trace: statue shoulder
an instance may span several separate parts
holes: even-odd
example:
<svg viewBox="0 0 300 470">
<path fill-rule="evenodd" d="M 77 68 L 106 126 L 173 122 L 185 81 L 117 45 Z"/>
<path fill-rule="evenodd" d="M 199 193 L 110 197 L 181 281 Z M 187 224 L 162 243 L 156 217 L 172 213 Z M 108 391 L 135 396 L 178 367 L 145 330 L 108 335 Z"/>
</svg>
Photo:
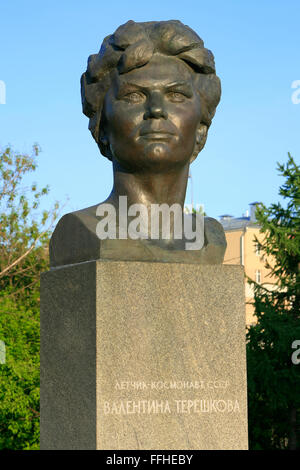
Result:
<svg viewBox="0 0 300 470">
<path fill-rule="evenodd" d="M 208 262 L 214 264 L 218 264 L 223 263 L 226 249 L 227 245 L 224 229 L 221 223 L 215 219 L 210 217 L 204 217 L 204 235 L 205 239 L 204 244 L 206 254 Z"/>
<path fill-rule="evenodd" d="M 227 246 L 226 239 L 224 229 L 221 223 L 217 220 L 213 218 L 205 216 L 204 219 L 204 225 L 205 237 L 208 243 L 211 242 Z"/>
<path fill-rule="evenodd" d="M 51 268 L 71 264 L 98 259 L 100 256 L 100 241 L 96 234 L 96 227 L 97 223 L 96 212 L 97 205 L 85 209 L 65 214 L 58 222 L 51 238 L 49 247 L 50 263 Z"/>
</svg>

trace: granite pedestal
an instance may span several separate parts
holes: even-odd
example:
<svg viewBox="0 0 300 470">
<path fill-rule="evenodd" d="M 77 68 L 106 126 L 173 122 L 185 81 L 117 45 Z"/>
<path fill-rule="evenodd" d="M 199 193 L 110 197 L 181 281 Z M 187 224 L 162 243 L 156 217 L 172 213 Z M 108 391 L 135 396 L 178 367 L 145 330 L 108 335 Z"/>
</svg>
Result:
<svg viewBox="0 0 300 470">
<path fill-rule="evenodd" d="M 44 273 L 41 278 L 41 449 L 247 449 L 247 404 L 245 338 L 245 315 L 243 270 L 240 266 L 218 265 L 205 266 L 190 264 L 151 262 L 92 261 L 63 267 Z"/>
</svg>

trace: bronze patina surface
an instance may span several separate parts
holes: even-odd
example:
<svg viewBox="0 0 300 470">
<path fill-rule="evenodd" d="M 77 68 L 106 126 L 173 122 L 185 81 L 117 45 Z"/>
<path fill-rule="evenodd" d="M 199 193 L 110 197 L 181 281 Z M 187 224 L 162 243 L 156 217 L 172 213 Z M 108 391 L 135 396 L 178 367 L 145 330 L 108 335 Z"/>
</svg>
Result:
<svg viewBox="0 0 300 470">
<path fill-rule="evenodd" d="M 208 130 L 221 94 L 220 80 L 216 75 L 213 55 L 204 45 L 202 39 L 192 30 L 178 21 L 168 21 L 137 23 L 130 21 L 118 28 L 114 34 L 105 38 L 99 52 L 89 57 L 87 69 L 81 79 L 81 87 L 83 111 L 89 118 L 89 128 L 103 155 L 112 161 L 114 180 L 113 188 L 110 195 L 102 204 L 111 204 L 118 214 L 120 196 L 127 196 L 128 207 L 134 204 L 143 204 L 148 217 L 152 204 L 180 205 L 182 218 L 190 164 L 205 145 Z M 124 239 L 99 239 L 96 229 L 99 218 L 96 213 L 100 203 L 88 208 L 67 214 L 59 221 L 50 242 L 50 261 L 52 267 L 99 259 L 168 261 L 207 264 L 219 264 L 223 262 L 226 244 L 223 228 L 217 220 L 208 217 L 204 218 L 204 246 L 198 250 L 185 250 L 185 238 L 177 239 L 171 236 L 166 240 L 161 235 L 156 239 L 147 238 L 135 240 L 128 237 Z M 118 228 L 119 218 L 116 222 Z"/>
</svg>

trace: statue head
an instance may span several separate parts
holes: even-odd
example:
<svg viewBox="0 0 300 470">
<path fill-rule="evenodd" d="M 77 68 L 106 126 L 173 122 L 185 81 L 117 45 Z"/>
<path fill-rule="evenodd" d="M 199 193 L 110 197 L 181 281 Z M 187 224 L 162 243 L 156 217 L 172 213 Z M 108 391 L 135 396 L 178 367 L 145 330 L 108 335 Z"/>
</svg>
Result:
<svg viewBox="0 0 300 470">
<path fill-rule="evenodd" d="M 119 162 L 124 167 L 130 167 L 137 170 L 154 164 L 158 170 L 169 169 L 168 162 L 174 166 L 192 162 L 205 145 L 208 130 L 220 99 L 221 89 L 219 79 L 216 75 L 213 54 L 204 47 L 204 43 L 196 33 L 179 21 L 168 21 L 137 23 L 130 21 L 118 28 L 114 34 L 106 37 L 98 54 L 89 56 L 87 69 L 81 79 L 81 88 L 83 111 L 89 118 L 89 128 L 102 154 L 111 160 Z"/>
</svg>

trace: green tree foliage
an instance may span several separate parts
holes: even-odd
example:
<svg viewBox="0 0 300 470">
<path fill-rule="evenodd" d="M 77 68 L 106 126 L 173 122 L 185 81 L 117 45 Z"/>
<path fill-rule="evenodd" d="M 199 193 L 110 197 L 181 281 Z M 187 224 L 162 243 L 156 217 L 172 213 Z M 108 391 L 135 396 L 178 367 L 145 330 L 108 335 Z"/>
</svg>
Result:
<svg viewBox="0 0 300 470">
<path fill-rule="evenodd" d="M 279 188 L 279 192 L 286 204 L 273 204 L 268 208 L 261 203 L 257 209 L 256 218 L 264 236 L 262 241 L 255 240 L 263 254 L 266 265 L 270 270 L 270 283 L 276 284 L 276 288 L 271 290 L 250 280 L 254 290 L 254 304 L 257 323 L 248 329 L 247 338 L 247 354 L 249 406 L 249 429 L 250 449 L 299 449 L 300 389 L 300 364 L 294 364 L 291 359 L 293 351 L 292 344 L 295 340 L 300 340 L 300 311 L 299 307 L 300 281 L 299 275 L 300 261 L 300 169 L 289 153 L 286 165 L 277 164 L 279 172 L 285 179 L 285 183 Z"/>
<path fill-rule="evenodd" d="M 36 144 L 31 155 L 18 154 L 8 147 L 0 152 L 0 338 L 6 345 L 6 363 L 0 365 L 0 449 L 39 449 L 39 273 L 48 269 L 48 244 L 52 225 L 57 216 L 58 203 L 49 211 L 39 211 L 42 198 L 48 194 L 49 188 L 45 187 L 39 190 L 35 182 L 28 187 L 24 187 L 24 177 L 35 171 L 40 150 Z"/>
<path fill-rule="evenodd" d="M 27 298 L 27 302 L 23 304 L 14 300 L 3 290 L 0 294 L 0 336 L 5 341 L 6 349 L 6 363 L 0 365 L 0 449 L 39 449 L 39 316 L 38 299 L 35 292 L 31 299 Z"/>
</svg>

